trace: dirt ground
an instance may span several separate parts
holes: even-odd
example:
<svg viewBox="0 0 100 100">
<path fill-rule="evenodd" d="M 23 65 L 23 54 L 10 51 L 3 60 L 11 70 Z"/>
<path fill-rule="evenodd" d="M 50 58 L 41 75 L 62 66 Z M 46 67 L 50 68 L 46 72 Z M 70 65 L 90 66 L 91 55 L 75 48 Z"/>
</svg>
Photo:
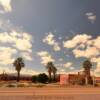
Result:
<svg viewBox="0 0 100 100">
<path fill-rule="evenodd" d="M 100 100 L 100 88 L 96 87 L 95 88 L 91 87 L 29 87 L 27 88 L 0 88 L 0 100 L 90 100 L 88 99 L 93 100 Z"/>
</svg>

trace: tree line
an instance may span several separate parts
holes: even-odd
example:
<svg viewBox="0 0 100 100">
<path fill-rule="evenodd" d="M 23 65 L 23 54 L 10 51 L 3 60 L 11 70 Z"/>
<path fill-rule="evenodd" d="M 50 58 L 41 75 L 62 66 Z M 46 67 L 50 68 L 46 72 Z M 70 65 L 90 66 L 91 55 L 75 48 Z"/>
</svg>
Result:
<svg viewBox="0 0 100 100">
<path fill-rule="evenodd" d="M 47 76 L 45 73 L 44 73 L 37 75 L 33 75 L 32 77 L 32 81 L 35 82 L 39 82 L 43 83 L 50 82 L 48 83 L 55 82 L 56 82 L 56 77 L 57 69 L 54 64 L 53 62 L 48 62 L 46 66 L 45 66 L 47 70 L 48 74 Z M 91 79 L 90 71 L 92 67 L 92 65 L 91 61 L 87 60 L 86 59 L 83 63 L 84 72 L 85 82 L 86 82 L 88 83 L 86 84 L 91 83 L 92 77 Z M 25 65 L 24 61 L 22 57 L 19 57 L 14 61 L 13 66 L 14 66 L 16 71 L 17 71 L 17 82 L 21 81 L 20 80 L 20 72 L 23 67 L 25 67 Z"/>
</svg>

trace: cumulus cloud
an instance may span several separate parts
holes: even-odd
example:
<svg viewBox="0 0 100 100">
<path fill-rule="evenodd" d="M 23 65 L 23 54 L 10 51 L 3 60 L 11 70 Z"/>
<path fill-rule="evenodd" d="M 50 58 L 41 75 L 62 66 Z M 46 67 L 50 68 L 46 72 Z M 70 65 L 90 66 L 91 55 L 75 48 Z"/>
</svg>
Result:
<svg viewBox="0 0 100 100">
<path fill-rule="evenodd" d="M 72 38 L 74 39 L 69 40 L 64 42 L 64 47 L 68 49 L 72 49 L 72 52 L 76 58 L 78 58 L 82 57 L 90 59 L 92 62 L 96 63 L 96 68 L 95 72 L 100 72 L 100 65 L 99 67 L 100 63 L 100 36 L 98 36 L 95 38 L 92 37 L 92 36 L 84 34 L 80 35 L 77 35 Z"/>
<path fill-rule="evenodd" d="M 73 50 L 73 54 L 74 54 L 76 58 L 81 57 L 89 58 L 99 55 L 99 53 L 100 53 L 96 47 L 87 47 L 87 49 L 85 50 L 75 49 Z"/>
<path fill-rule="evenodd" d="M 3 31 L 8 31 L 13 29 L 13 26 L 10 21 L 11 20 L 7 20 L 3 18 L 0 18 L 0 30 Z"/>
<path fill-rule="evenodd" d="M 4 65 L 11 64 L 14 60 L 15 59 L 11 56 L 17 53 L 17 50 L 10 47 L 0 47 L 0 64 Z"/>
<path fill-rule="evenodd" d="M 72 62 L 68 62 L 62 65 L 66 68 L 68 68 L 72 66 Z"/>
<path fill-rule="evenodd" d="M 65 60 L 62 58 L 57 59 L 60 61 L 61 61 Z"/>
<path fill-rule="evenodd" d="M 0 34 L 0 56 L 1 54 L 0 61 L 0 68 L 1 66 L 5 68 L 7 68 L 5 69 L 9 72 L 11 72 L 9 68 L 9 64 L 10 66 L 16 58 L 20 56 L 21 56 L 25 59 L 23 60 L 31 61 L 33 60 L 32 55 L 32 43 L 33 39 L 32 35 L 28 33 L 23 31 L 21 27 L 17 27 L 12 24 L 9 19 L 2 18 L 2 17 L 1 15 L 0 22 L 0 31 L 1 29 Z M 3 13 L 10 12 L 12 11 L 11 3 L 11 0 L 0 0 L 0 13 L 5 14 Z"/>
<path fill-rule="evenodd" d="M 93 40 L 94 44 L 94 46 L 100 50 L 100 36 L 97 37 L 97 38 Z"/>
<path fill-rule="evenodd" d="M 29 61 L 32 61 L 33 59 L 30 53 L 26 52 L 22 52 L 21 55 L 23 58 Z"/>
<path fill-rule="evenodd" d="M 32 41 L 32 36 L 27 33 L 18 32 L 14 30 L 10 32 L 4 32 L 0 33 L 0 43 L 8 43 L 12 44 L 12 46 L 21 51 L 30 51 L 28 52 L 32 51 L 30 50 L 32 46 L 31 39 Z"/>
<path fill-rule="evenodd" d="M 66 73 L 65 69 L 59 69 L 59 73 L 62 74 L 66 74 Z"/>
<path fill-rule="evenodd" d="M 98 57 L 91 58 L 91 61 L 97 64 L 96 66 L 96 70 L 95 68 L 94 73 L 98 76 L 100 76 L 100 56 Z"/>
<path fill-rule="evenodd" d="M 61 49 L 58 42 L 55 40 L 53 33 L 49 32 L 49 33 L 43 40 L 43 42 L 49 45 L 53 46 L 53 50 L 56 51 L 60 51 Z"/>
<path fill-rule="evenodd" d="M 0 5 L 2 6 L 3 10 L 0 10 L 1 13 L 10 12 L 12 11 L 11 2 L 11 0 L 0 0 Z"/>
<path fill-rule="evenodd" d="M 54 62 L 55 61 L 51 55 L 46 51 L 41 51 L 36 54 L 39 55 L 41 58 L 41 63 L 45 65 L 49 62 L 52 61 L 50 62 Z"/>
<path fill-rule="evenodd" d="M 14 60 L 15 55 L 17 55 L 21 56 L 26 60 L 27 60 L 31 61 L 32 59 L 31 55 L 32 51 L 32 42 L 31 44 L 32 36 L 30 35 L 28 34 L 30 33 L 18 32 L 14 30 L 10 32 L 4 32 L 0 33 L 0 46 L 1 44 L 0 51 L 0 56 L 1 54 L 0 60 L 0 64 L 4 65 L 11 64 L 12 64 L 12 63 Z"/>
<path fill-rule="evenodd" d="M 11 48 L 13 49 L 17 49 L 15 50 L 19 53 L 8 55 L 11 56 L 11 55 L 16 56 L 14 55 L 20 56 L 24 56 L 22 57 L 26 60 L 30 60 L 31 62 L 32 58 L 31 56 L 32 50 L 32 43 L 33 39 L 32 35 L 31 35 L 28 33 L 22 31 L 19 27 L 15 27 L 10 21 L 11 20 L 6 20 L 1 18 L 0 21 L 0 31 L 1 29 L 0 36 L 0 42 L 1 48 L 2 46 L 6 48 L 6 46 Z M 12 58 L 11 60 L 9 56 L 9 60 L 8 58 L 9 62 L 13 61 L 12 60 Z M 6 50 L 5 48 L 4 52 Z"/>
<path fill-rule="evenodd" d="M 90 22 L 93 23 L 94 23 L 96 19 L 96 15 L 94 13 L 90 12 L 89 12 L 85 14 Z"/>
<path fill-rule="evenodd" d="M 77 35 L 73 38 L 72 39 L 72 40 L 63 41 L 63 46 L 66 48 L 73 48 L 80 44 L 84 44 L 85 43 L 90 39 L 93 37 L 91 36 L 86 34 L 80 35 L 79 34 Z"/>
</svg>

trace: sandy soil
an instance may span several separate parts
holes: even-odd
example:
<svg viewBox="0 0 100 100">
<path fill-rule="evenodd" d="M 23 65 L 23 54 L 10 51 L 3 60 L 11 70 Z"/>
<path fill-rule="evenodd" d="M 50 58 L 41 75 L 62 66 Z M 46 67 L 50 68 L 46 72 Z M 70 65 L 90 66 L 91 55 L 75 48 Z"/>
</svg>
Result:
<svg viewBox="0 0 100 100">
<path fill-rule="evenodd" d="M 67 88 L 63 87 L 40 87 L 42 88 L 38 87 L 31 87 L 29 88 L 0 88 L 0 100 L 90 100 L 88 99 L 95 100 L 100 100 L 100 88 L 86 87 L 65 87 Z"/>
</svg>

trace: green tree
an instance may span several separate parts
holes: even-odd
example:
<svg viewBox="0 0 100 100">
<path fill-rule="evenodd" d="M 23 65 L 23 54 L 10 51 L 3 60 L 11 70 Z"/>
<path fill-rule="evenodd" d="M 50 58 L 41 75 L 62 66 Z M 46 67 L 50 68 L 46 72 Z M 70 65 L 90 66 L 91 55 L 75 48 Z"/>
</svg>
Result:
<svg viewBox="0 0 100 100">
<path fill-rule="evenodd" d="M 41 83 L 45 83 L 48 82 L 48 76 L 44 73 L 40 74 L 37 76 L 37 81 Z"/>
<path fill-rule="evenodd" d="M 83 67 L 84 69 L 89 71 L 92 67 L 92 63 L 88 60 L 87 60 L 83 62 Z"/>
<path fill-rule="evenodd" d="M 84 72 L 85 76 L 85 80 L 86 84 L 90 84 L 91 82 L 91 78 L 92 80 L 90 73 L 90 71 L 92 67 L 92 63 L 88 60 L 84 61 L 83 64 Z"/>
<path fill-rule="evenodd" d="M 35 75 L 33 76 L 32 77 L 32 82 L 36 83 L 37 81 L 37 76 Z"/>
<path fill-rule="evenodd" d="M 52 79 L 51 77 L 52 72 L 54 77 L 52 78 L 55 80 L 57 70 L 53 63 L 54 62 L 48 62 L 46 66 L 46 67 L 48 71 L 49 77 L 49 79 L 50 83 Z"/>
<path fill-rule="evenodd" d="M 13 67 L 14 66 L 16 70 L 18 75 L 17 78 L 17 82 L 19 82 L 20 78 L 20 72 L 21 70 L 25 65 L 22 57 L 18 57 L 13 63 Z"/>
<path fill-rule="evenodd" d="M 53 76 L 53 80 L 56 81 L 56 74 L 57 70 L 55 66 L 53 66 L 52 69 Z"/>
</svg>

